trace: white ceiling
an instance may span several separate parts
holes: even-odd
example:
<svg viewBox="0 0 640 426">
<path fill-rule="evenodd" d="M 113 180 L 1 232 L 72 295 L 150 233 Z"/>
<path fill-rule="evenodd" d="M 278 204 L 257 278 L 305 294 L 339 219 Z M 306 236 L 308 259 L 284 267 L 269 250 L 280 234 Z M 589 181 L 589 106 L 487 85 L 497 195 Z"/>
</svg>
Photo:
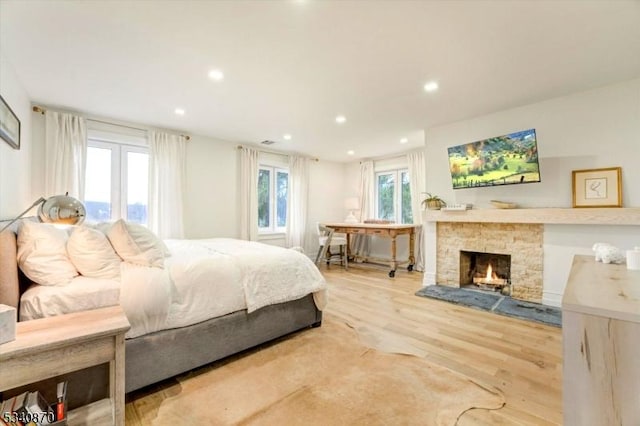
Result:
<svg viewBox="0 0 640 426">
<path fill-rule="evenodd" d="M 424 145 L 424 130 L 430 127 L 633 78 L 640 76 L 640 1 L 337 1 L 315 0 L 281 1 L 26 1 L 0 0 L 0 54 L 10 63 L 33 102 L 81 111 L 90 114 L 246 143 L 269 139 L 278 142 L 271 148 L 295 151 L 330 160 L 344 161 L 399 152 Z M 223 69 L 225 80 L 217 83 L 206 77 L 211 68 Z M 441 85 L 437 93 L 427 94 L 421 87 L 432 79 Z M 344 114 L 348 121 L 341 126 L 334 122 L 337 114 Z M 173 114 L 177 106 L 186 109 L 184 117 Z M 294 136 L 289 142 L 282 139 L 285 132 Z M 407 145 L 398 143 L 403 136 L 410 139 Z M 346 150 L 355 150 L 355 156 L 347 156 Z"/>
</svg>

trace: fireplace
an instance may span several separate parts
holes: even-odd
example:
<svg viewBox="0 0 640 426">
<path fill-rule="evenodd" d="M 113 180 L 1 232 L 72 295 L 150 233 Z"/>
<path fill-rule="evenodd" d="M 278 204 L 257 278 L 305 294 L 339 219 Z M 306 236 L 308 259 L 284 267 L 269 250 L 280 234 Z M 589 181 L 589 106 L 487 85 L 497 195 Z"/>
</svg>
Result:
<svg viewBox="0 0 640 426">
<path fill-rule="evenodd" d="M 460 287 L 470 287 L 493 291 L 500 291 L 506 294 L 510 294 L 511 260 L 511 256 L 503 254 L 480 252 L 460 250 Z"/>
<path fill-rule="evenodd" d="M 489 259 L 493 258 L 491 278 L 503 280 L 508 284 L 503 287 L 509 292 L 512 298 L 540 303 L 542 299 L 543 253 L 543 226 L 538 224 L 522 224 L 447 222 L 437 222 L 436 241 L 436 270 L 435 283 L 452 287 L 473 286 L 474 270 L 469 279 L 469 271 L 472 260 L 463 260 L 463 253 L 486 253 Z M 476 256 L 474 261 L 477 269 L 483 266 L 487 261 Z M 476 276 L 476 286 L 485 285 L 481 276 Z M 498 260 L 498 254 L 507 255 L 503 260 Z M 507 258 L 510 263 L 505 272 Z M 484 276 L 486 279 L 486 266 L 484 266 Z M 492 277 L 495 270 L 496 278 Z"/>
<path fill-rule="evenodd" d="M 614 236 L 624 232 L 623 228 L 636 229 L 640 224 L 640 208 L 579 209 L 571 208 L 530 208 L 508 209 L 476 208 L 464 211 L 424 210 L 423 215 L 425 265 L 423 285 L 437 285 L 460 287 L 460 250 L 511 254 L 511 298 L 540 303 L 544 300 L 544 304 L 559 305 L 569 269 L 570 259 L 575 252 L 576 241 L 570 241 L 572 236 L 580 235 L 582 227 L 592 226 L 594 232 L 607 226 L 616 225 L 617 230 L 609 232 Z"/>
</svg>

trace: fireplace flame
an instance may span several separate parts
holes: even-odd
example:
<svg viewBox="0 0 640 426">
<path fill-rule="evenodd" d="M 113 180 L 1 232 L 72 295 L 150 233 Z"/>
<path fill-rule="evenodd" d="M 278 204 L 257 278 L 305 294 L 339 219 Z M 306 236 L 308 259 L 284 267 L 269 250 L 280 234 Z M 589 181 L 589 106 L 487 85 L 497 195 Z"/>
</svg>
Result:
<svg viewBox="0 0 640 426">
<path fill-rule="evenodd" d="M 485 272 L 483 275 L 481 267 L 476 267 L 475 274 L 472 279 L 473 284 L 495 286 L 495 288 L 500 288 L 505 286 L 509 284 L 508 278 L 502 278 L 495 272 L 501 268 L 494 269 L 492 263 L 488 263 L 485 270 Z"/>
</svg>

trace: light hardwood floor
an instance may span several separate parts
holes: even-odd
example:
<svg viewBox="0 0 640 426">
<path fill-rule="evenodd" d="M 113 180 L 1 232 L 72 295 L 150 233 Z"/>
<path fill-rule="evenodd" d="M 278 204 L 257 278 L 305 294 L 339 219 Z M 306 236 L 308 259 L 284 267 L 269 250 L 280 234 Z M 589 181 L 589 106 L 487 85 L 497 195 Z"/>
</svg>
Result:
<svg viewBox="0 0 640 426">
<path fill-rule="evenodd" d="M 462 416 L 459 425 L 545 425 L 562 423 L 562 338 L 560 329 L 535 323 L 500 316 L 447 303 L 415 296 L 415 292 L 422 286 L 422 273 L 399 271 L 392 280 L 383 269 L 350 265 L 349 272 L 336 265 L 320 268 L 329 283 L 329 303 L 324 315 L 343 320 L 365 332 L 368 339 L 374 339 L 381 345 L 413 353 L 472 378 L 479 382 L 498 388 L 506 397 L 506 406 L 499 410 L 471 410 Z M 157 406 L 165 396 L 171 395 L 175 386 L 169 381 L 154 388 L 128 396 L 126 411 L 127 425 L 145 424 L 139 419 L 149 418 L 145 412 Z"/>
</svg>

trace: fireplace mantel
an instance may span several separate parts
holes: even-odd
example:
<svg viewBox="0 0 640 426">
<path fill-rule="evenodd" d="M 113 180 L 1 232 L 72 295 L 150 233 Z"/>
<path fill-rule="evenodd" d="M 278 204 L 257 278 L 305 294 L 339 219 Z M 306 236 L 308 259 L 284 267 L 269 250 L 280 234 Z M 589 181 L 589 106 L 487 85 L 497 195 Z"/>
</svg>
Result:
<svg viewBox="0 0 640 426">
<path fill-rule="evenodd" d="M 438 245 L 438 227 L 445 226 L 460 226 L 454 230 L 444 233 L 465 236 L 471 228 L 468 224 L 492 224 L 518 228 L 530 226 L 573 225 L 601 226 L 605 225 L 616 226 L 621 225 L 633 227 L 629 230 L 636 236 L 638 231 L 636 227 L 640 226 L 640 208 L 549 208 L 495 209 L 486 208 L 461 211 L 436 211 L 428 210 L 423 212 L 424 244 L 425 254 L 425 267 L 423 285 L 427 286 L 436 284 L 438 272 L 438 250 L 447 249 L 446 245 Z M 541 256 L 543 272 L 545 261 L 549 266 L 549 260 L 545 260 L 544 253 L 535 256 Z M 513 229 L 509 228 L 509 234 L 517 232 Z M 446 254 L 441 253 L 441 258 L 447 258 Z M 487 250 L 473 250 L 477 251 L 489 251 Z M 507 245 L 512 244 L 508 240 Z M 559 304 L 559 298 L 555 303 Z M 443 266 L 447 267 L 456 265 Z"/>
<path fill-rule="evenodd" d="M 426 222 L 457 222 L 480 223 L 507 223 L 540 224 L 609 225 L 640 225 L 640 208 L 519 208 L 517 209 L 474 209 L 462 211 L 450 211 L 426 210 L 422 219 Z"/>
</svg>

